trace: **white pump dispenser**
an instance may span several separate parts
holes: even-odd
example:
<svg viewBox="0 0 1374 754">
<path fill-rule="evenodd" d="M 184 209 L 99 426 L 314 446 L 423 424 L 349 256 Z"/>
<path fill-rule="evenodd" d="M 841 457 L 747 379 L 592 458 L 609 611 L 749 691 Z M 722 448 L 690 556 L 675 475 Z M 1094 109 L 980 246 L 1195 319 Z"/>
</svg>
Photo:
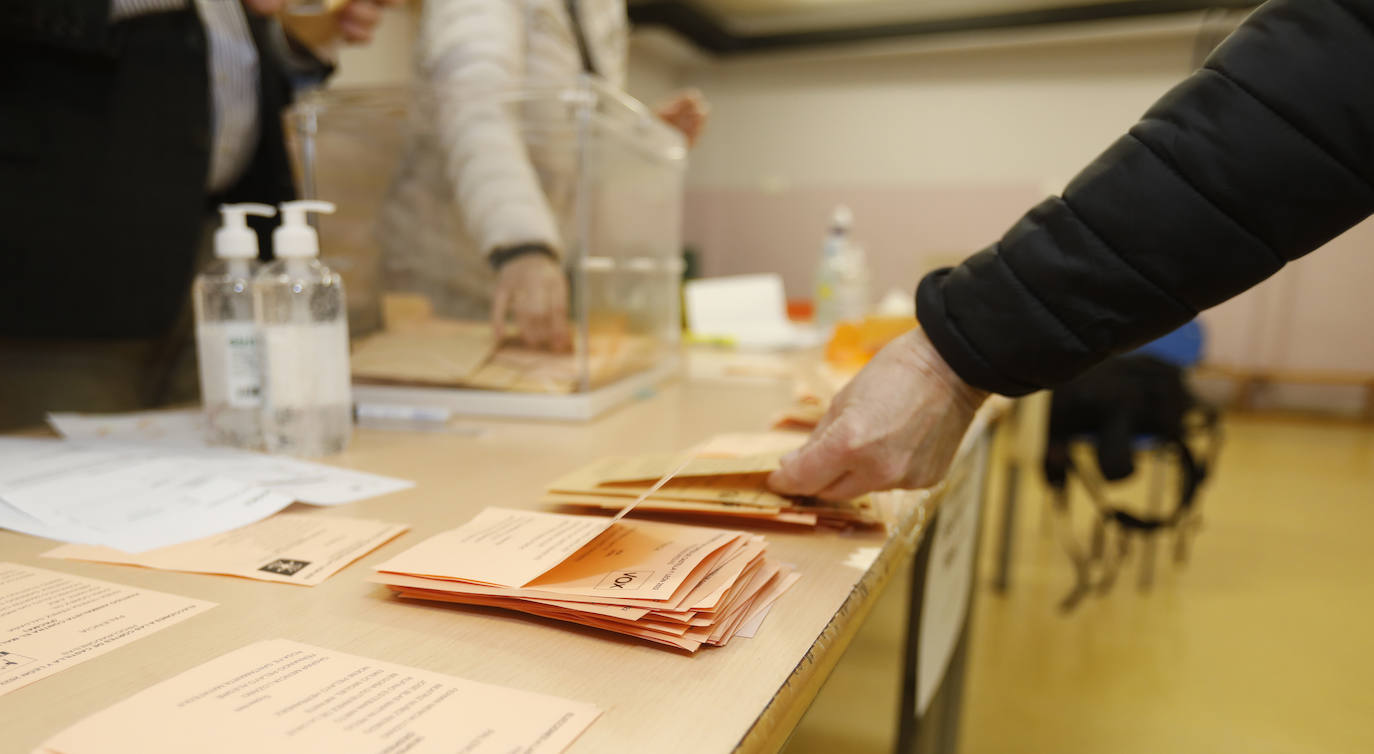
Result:
<svg viewBox="0 0 1374 754">
<path fill-rule="evenodd" d="M 269 205 L 253 203 L 221 204 L 222 225 L 216 232 L 214 238 L 215 255 L 221 259 L 256 259 L 259 252 L 258 238 L 256 232 L 247 225 L 247 215 L 269 217 L 276 214 L 276 209 Z"/>
<path fill-rule="evenodd" d="M 330 214 L 336 210 L 334 203 L 318 200 L 298 200 L 280 203 L 282 223 L 273 233 L 274 254 L 277 259 L 318 257 L 319 251 L 318 233 L 308 222 L 307 212 L 314 212 Z"/>
<path fill-rule="evenodd" d="M 253 294 L 264 359 L 264 396 L 262 416 L 265 446 L 269 451 L 308 456 L 328 455 L 345 449 L 352 434 L 352 410 L 346 299 L 341 277 L 318 260 L 319 244 L 317 231 L 307 223 L 307 212 L 334 212 L 333 203 L 303 199 L 280 204 L 283 222 L 272 234 L 275 259 L 254 278 Z"/>
<path fill-rule="evenodd" d="M 193 284 L 193 295 L 201 392 L 208 437 L 210 443 L 257 449 L 262 443 L 260 420 L 261 376 L 251 285 L 257 265 L 258 238 L 246 221 L 247 215 L 272 216 L 276 212 L 272 206 L 260 204 L 227 204 L 220 207 L 224 225 L 214 235 L 214 248 L 217 259 L 197 276 Z"/>
</svg>

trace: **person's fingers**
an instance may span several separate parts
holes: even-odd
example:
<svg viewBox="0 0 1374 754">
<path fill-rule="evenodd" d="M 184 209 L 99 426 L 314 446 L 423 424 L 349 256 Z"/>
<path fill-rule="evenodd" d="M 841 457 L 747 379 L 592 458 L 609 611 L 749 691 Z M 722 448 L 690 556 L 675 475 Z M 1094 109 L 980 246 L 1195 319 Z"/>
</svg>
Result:
<svg viewBox="0 0 1374 754">
<path fill-rule="evenodd" d="M 843 443 L 838 440 L 838 432 L 813 434 L 811 440 L 801 448 L 784 456 L 781 461 L 780 468 L 769 475 L 767 482 L 769 487 L 780 493 L 795 495 L 814 495 L 832 484 L 848 470 L 843 460 Z"/>
<path fill-rule="evenodd" d="M 340 20 L 347 20 L 359 24 L 374 26 L 381 19 L 381 10 L 378 5 L 370 0 L 352 0 L 340 10 L 339 15 Z"/>
<path fill-rule="evenodd" d="M 568 319 L 568 293 L 566 284 L 560 275 L 554 284 L 550 314 L 551 323 L 550 346 L 553 350 L 564 352 L 571 350 L 571 334 Z"/>
<path fill-rule="evenodd" d="M 549 344 L 551 338 L 552 324 L 550 313 L 550 298 L 549 283 L 547 279 L 539 281 L 525 290 L 525 299 L 526 315 L 531 328 L 530 338 L 527 342 L 533 347 L 544 348 Z"/>
<path fill-rule="evenodd" d="M 337 22 L 340 32 L 346 41 L 357 43 L 370 41 L 376 26 L 381 17 L 381 11 L 379 7 L 369 0 L 353 0 L 340 10 L 337 17 Z"/>
<path fill-rule="evenodd" d="M 503 339 L 510 294 L 508 289 L 499 283 L 493 297 L 491 313 L 491 321 L 494 340 L 498 343 Z"/>
<path fill-rule="evenodd" d="M 517 304 L 516 310 L 516 320 L 519 331 L 520 341 L 523 346 L 534 348 L 538 347 L 540 334 L 537 319 L 527 308 Z"/>
<path fill-rule="evenodd" d="M 835 481 L 824 489 L 816 493 L 814 496 L 825 500 L 841 502 L 851 500 L 863 494 L 879 489 L 880 485 L 875 484 L 870 476 L 862 472 L 854 471 L 848 471 Z"/>
<path fill-rule="evenodd" d="M 372 25 L 368 24 L 362 24 L 343 19 L 340 19 L 338 26 L 341 34 L 346 41 L 352 43 L 363 43 L 371 41 L 373 34 Z"/>
</svg>

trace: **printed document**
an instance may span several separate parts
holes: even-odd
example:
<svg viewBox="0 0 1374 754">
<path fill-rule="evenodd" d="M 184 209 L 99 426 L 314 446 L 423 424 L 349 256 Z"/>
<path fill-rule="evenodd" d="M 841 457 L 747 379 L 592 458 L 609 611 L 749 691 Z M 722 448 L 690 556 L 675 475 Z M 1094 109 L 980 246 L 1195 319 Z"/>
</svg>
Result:
<svg viewBox="0 0 1374 754">
<path fill-rule="evenodd" d="M 45 553 L 43 557 L 131 565 L 157 569 L 226 575 L 258 580 L 313 586 L 407 530 L 407 526 L 377 521 L 300 513 L 283 513 L 216 536 L 134 554 L 102 546 L 67 544 Z"/>
<path fill-rule="evenodd" d="M 214 607 L 213 603 L 0 561 L 0 696 Z"/>
<path fill-rule="evenodd" d="M 175 676 L 81 721 L 50 739 L 39 751 L 55 754 L 240 754 L 301 754 L 308 751 L 336 754 L 505 754 L 512 752 L 555 754 L 566 749 L 600 714 L 594 705 L 482 683 L 280 639 L 255 643 Z"/>
<path fill-rule="evenodd" d="M 0 527 L 69 542 L 106 546 L 130 552 L 139 552 L 211 536 L 261 520 L 296 501 L 320 505 L 341 504 L 410 487 L 410 482 L 309 462 L 242 451 L 207 448 L 180 450 L 165 446 L 128 444 L 114 441 L 70 442 L 50 439 L 0 438 Z"/>
</svg>

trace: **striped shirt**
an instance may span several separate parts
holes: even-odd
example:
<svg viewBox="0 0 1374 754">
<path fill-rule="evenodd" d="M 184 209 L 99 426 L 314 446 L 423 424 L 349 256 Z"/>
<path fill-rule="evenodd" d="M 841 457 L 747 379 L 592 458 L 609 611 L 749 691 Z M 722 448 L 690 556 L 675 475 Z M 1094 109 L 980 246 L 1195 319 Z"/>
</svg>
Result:
<svg viewBox="0 0 1374 754">
<path fill-rule="evenodd" d="M 211 105 L 212 148 L 206 187 L 212 194 L 227 189 L 242 175 L 251 161 L 259 140 L 259 59 L 241 0 L 111 0 L 111 21 L 120 21 L 137 15 L 183 9 L 192 1 L 204 25 L 209 48 L 208 58 Z"/>
</svg>

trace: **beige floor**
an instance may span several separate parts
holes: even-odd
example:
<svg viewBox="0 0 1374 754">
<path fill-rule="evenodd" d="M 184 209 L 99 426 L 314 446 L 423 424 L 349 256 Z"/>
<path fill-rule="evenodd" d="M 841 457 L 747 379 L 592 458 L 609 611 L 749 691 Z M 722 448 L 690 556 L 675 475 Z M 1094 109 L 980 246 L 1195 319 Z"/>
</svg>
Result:
<svg viewBox="0 0 1374 754">
<path fill-rule="evenodd" d="M 989 592 L 992 547 L 985 537 L 962 733 L 961 754 L 1151 752 L 1374 752 L 1374 426 L 1235 416 L 1227 422 L 1229 439 L 1216 474 L 1203 496 L 1205 527 L 1196 540 L 1190 564 L 1180 569 L 1161 556 L 1150 592 L 1137 590 L 1138 558 L 1128 563 L 1122 580 L 1106 597 L 1089 597 L 1073 614 L 1061 614 L 1055 605 L 1073 583 L 1065 556 L 1042 524 L 1043 492 L 1029 485 L 1023 488 L 1011 592 L 1003 598 Z M 799 727 L 787 753 L 891 751 L 904 615 L 903 584 L 894 584 Z M 993 510 L 984 535 L 996 527 Z"/>
</svg>

